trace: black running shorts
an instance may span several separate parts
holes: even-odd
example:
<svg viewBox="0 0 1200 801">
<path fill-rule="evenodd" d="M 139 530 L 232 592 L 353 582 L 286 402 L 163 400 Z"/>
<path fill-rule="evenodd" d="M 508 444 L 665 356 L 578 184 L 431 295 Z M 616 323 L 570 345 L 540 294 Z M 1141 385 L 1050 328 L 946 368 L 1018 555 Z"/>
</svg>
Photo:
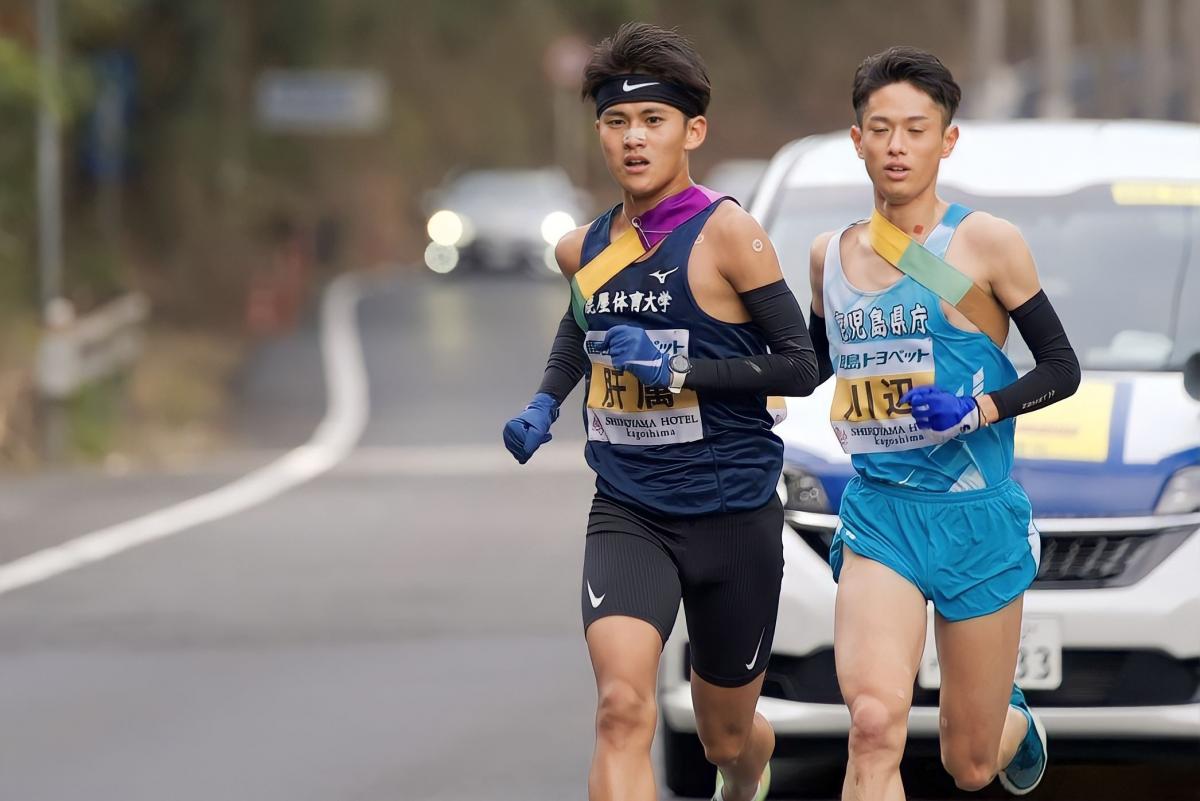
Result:
<svg viewBox="0 0 1200 801">
<path fill-rule="evenodd" d="M 707 682 L 724 687 L 744 686 L 765 670 L 773 641 L 783 569 L 782 541 L 783 507 L 774 492 L 769 502 L 758 510 L 685 518 L 666 518 L 596 495 L 588 520 L 581 595 L 584 629 L 601 617 L 620 614 L 644 620 L 656 627 L 665 645 L 672 629 L 682 599 L 690 644 L 692 670 Z"/>
</svg>

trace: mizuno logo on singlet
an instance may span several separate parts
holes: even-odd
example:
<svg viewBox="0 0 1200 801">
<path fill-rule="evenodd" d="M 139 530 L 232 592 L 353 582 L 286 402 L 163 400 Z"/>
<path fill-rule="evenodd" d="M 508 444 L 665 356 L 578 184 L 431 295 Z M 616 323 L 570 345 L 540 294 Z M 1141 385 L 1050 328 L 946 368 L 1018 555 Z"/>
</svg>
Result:
<svg viewBox="0 0 1200 801">
<path fill-rule="evenodd" d="M 648 273 L 659 281 L 660 285 L 664 284 L 667 277 L 678 270 L 680 267 L 675 267 L 670 270 L 664 271 L 656 271 Z"/>
<path fill-rule="evenodd" d="M 636 84 L 630 84 L 627 78 L 624 82 L 622 87 L 623 91 L 628 92 L 638 89 L 658 84 L 660 82 L 651 82 Z"/>
</svg>

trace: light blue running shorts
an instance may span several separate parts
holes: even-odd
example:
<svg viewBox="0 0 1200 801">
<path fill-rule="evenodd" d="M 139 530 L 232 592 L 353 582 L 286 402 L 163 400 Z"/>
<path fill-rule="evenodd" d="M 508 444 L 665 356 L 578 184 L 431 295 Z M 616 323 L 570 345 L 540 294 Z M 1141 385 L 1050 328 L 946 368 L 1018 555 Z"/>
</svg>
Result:
<svg viewBox="0 0 1200 801">
<path fill-rule="evenodd" d="M 842 547 L 848 547 L 857 554 L 887 566 L 918 588 L 946 620 L 957 621 L 988 615 L 1003 608 L 1027 590 L 1037 574 L 1040 552 L 1040 535 L 1033 524 L 1031 503 L 1021 486 L 1013 480 L 981 490 L 938 493 L 907 489 L 856 477 L 849 482 L 840 504 L 840 522 L 832 541 L 829 560 L 837 581 L 843 561 Z"/>
</svg>

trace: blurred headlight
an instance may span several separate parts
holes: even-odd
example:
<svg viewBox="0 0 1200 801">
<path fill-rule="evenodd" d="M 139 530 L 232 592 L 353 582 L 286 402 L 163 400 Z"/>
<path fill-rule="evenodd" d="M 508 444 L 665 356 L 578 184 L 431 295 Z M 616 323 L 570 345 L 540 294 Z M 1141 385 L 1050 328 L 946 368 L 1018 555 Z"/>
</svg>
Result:
<svg viewBox="0 0 1200 801">
<path fill-rule="evenodd" d="M 830 513 L 829 499 L 820 480 L 809 472 L 790 465 L 784 467 L 780 480 L 779 493 L 787 510 L 821 513 Z"/>
<path fill-rule="evenodd" d="M 458 249 L 452 246 L 442 245 L 432 241 L 426 248 L 424 256 L 426 265 L 436 273 L 445 274 L 454 270 L 458 263 L 459 259 Z"/>
<path fill-rule="evenodd" d="M 553 246 L 567 233 L 577 226 L 571 214 L 561 211 L 554 211 L 547 215 L 541 223 L 541 235 L 546 243 Z"/>
<path fill-rule="evenodd" d="M 427 231 L 431 240 L 436 244 L 443 246 L 454 246 L 463 238 L 466 227 L 464 219 L 453 211 L 447 210 L 441 210 L 434 213 L 430 218 L 427 224 Z"/>
<path fill-rule="evenodd" d="M 1178 514 L 1200 511 L 1200 466 L 1193 466 L 1180 469 L 1169 480 L 1161 495 L 1155 510 L 1156 514 Z"/>
</svg>

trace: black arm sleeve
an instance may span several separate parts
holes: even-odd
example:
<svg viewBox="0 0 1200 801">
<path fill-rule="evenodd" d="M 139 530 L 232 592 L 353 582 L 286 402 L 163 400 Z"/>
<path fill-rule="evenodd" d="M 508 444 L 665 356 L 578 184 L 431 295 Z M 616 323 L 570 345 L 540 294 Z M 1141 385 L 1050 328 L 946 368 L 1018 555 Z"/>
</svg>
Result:
<svg viewBox="0 0 1200 801">
<path fill-rule="evenodd" d="M 1080 382 L 1080 366 L 1060 320 L 1045 293 L 1040 290 L 1035 296 L 1011 312 L 1011 317 L 1035 359 L 1035 368 L 1011 384 L 989 394 L 996 405 L 1000 420 L 1029 412 L 1067 398 L 1075 392 Z"/>
<path fill-rule="evenodd" d="M 809 332 L 815 352 L 818 370 L 817 385 L 823 383 L 833 375 L 833 368 L 830 356 L 828 337 L 825 324 L 825 318 L 817 315 L 815 311 L 810 306 L 809 325 Z"/>
<path fill-rule="evenodd" d="M 783 279 L 771 284 L 739 294 L 753 322 L 763 335 L 770 349 L 770 354 L 724 359 L 696 360 L 684 383 L 685 387 L 700 391 L 774 394 L 788 396 L 805 396 L 811 394 L 817 383 L 817 368 L 816 359 L 800 307 Z"/>
<path fill-rule="evenodd" d="M 561 404 L 584 375 L 590 363 L 584 349 L 584 334 L 575 321 L 572 311 L 569 305 L 561 321 L 550 351 L 545 371 L 538 392 L 548 394 Z"/>
</svg>

